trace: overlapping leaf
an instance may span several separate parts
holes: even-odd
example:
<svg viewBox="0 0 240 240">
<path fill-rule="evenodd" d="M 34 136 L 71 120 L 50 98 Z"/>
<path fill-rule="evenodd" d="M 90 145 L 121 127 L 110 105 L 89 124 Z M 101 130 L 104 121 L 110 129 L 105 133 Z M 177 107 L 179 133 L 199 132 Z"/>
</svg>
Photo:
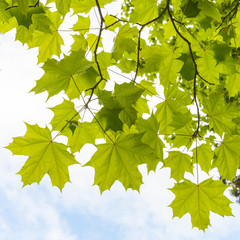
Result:
<svg viewBox="0 0 240 240">
<path fill-rule="evenodd" d="M 151 148 L 147 145 L 141 142 L 142 134 L 122 134 L 113 142 L 97 145 L 98 149 L 86 166 L 90 166 L 94 167 L 95 171 L 95 177 L 94 184 L 98 185 L 101 192 L 110 189 L 110 188 L 116 180 L 120 181 L 123 185 L 125 189 L 131 188 L 139 191 L 139 188 L 142 183 L 142 176 L 138 169 L 138 166 L 144 163 L 151 165 L 155 161 L 156 157 L 153 152 Z"/>
<path fill-rule="evenodd" d="M 140 118 L 136 121 L 136 126 L 139 131 L 139 132 L 143 132 L 144 134 L 142 138 L 142 142 L 150 146 L 155 152 L 157 156 L 160 160 L 163 160 L 163 151 L 164 145 L 158 134 L 159 128 L 159 124 L 157 121 L 155 116 L 153 115 L 151 115 L 147 120 Z"/>
<path fill-rule="evenodd" d="M 235 123 L 231 120 L 240 116 L 240 113 L 238 107 L 230 103 L 226 103 L 222 94 L 220 93 L 218 94 L 212 94 L 209 98 L 205 98 L 203 104 L 204 107 L 202 111 L 208 114 L 209 122 L 209 127 L 215 129 L 213 130 L 221 136 L 225 131 L 229 134 L 233 134 L 235 131 Z"/>
<path fill-rule="evenodd" d="M 75 75 L 85 74 L 90 67 L 91 67 L 92 63 L 85 59 L 85 52 L 82 50 L 78 50 L 80 51 L 72 52 L 69 56 L 65 56 L 65 58 L 59 61 L 52 59 L 48 59 L 42 68 L 46 71 L 42 78 L 38 81 L 36 86 L 31 90 L 36 93 L 40 93 L 44 91 L 48 91 L 49 97 L 53 96 L 63 90 L 68 92 L 70 83 L 71 81 L 75 86 L 76 91 L 78 91 L 77 87 L 77 83 L 75 80 Z M 81 94 L 78 92 L 78 96 Z M 82 90 L 80 86 L 78 87 Z"/>
<path fill-rule="evenodd" d="M 191 161 L 191 157 L 187 154 L 182 153 L 178 151 L 172 151 L 168 153 L 170 154 L 169 155 L 164 161 L 164 163 L 166 167 L 170 167 L 171 171 L 171 177 L 175 179 L 178 182 L 184 178 L 185 171 L 186 172 L 192 172 L 193 168 L 193 165 Z"/>
<path fill-rule="evenodd" d="M 1 0 L 0 5 L 0 32 L 4 33 L 16 27 L 16 39 L 32 48 L 39 48 L 38 60 L 45 72 L 32 90 L 37 94 L 47 90 L 49 98 L 61 92 L 65 94 L 63 102 L 52 108 L 54 116 L 51 122 L 52 130 L 64 135 L 68 138 L 68 146 L 53 141 L 49 128 L 27 125 L 27 135 L 15 139 L 8 147 L 13 153 L 30 156 L 20 171 L 24 185 L 39 182 L 46 173 L 50 176 L 52 183 L 62 189 L 65 183 L 69 181 L 68 166 L 77 163 L 72 154 L 80 151 L 85 144 L 95 144 L 97 138 L 104 138 L 106 143 L 97 145 L 97 151 L 87 165 L 95 168 L 95 184 L 99 185 L 101 192 L 110 188 L 116 180 L 120 181 L 126 189 L 130 188 L 138 190 L 143 181 L 138 166 L 145 163 L 149 171 L 155 170 L 159 161 L 163 161 L 165 167 L 171 167 L 171 175 L 177 182 L 172 190 L 176 197 L 172 204 L 174 216 L 182 217 L 186 212 L 190 213 L 193 225 L 203 230 L 210 224 L 209 217 L 210 211 L 223 215 L 232 215 L 229 206 L 230 201 L 222 194 L 226 187 L 219 181 L 207 180 L 197 185 L 184 179 L 185 172 L 192 172 L 194 163 L 200 164 L 201 170 L 209 173 L 212 168 L 217 167 L 222 178 L 233 179 L 239 166 L 239 121 L 240 117 L 239 104 L 240 81 L 239 74 L 240 18 L 238 13 L 239 5 L 238 1 L 209 1 L 205 0 L 171 1 L 139 0 L 125 1 L 121 14 L 112 15 L 106 5 L 113 0 L 47 0 L 45 4 L 35 0 Z M 164 145 L 174 148 L 165 160 L 163 156 Z M 83 105 L 84 113 L 75 109 L 75 101 Z M 66 28 L 69 17 L 77 19 L 75 23 Z M 223 138 L 222 143 L 214 142 L 216 134 Z M 67 39 L 72 37 L 73 43 L 70 48 L 68 40 L 64 43 L 62 38 Z M 186 154 L 181 152 L 182 147 L 190 152 Z M 86 120 L 89 110 L 92 120 Z M 164 144 L 158 136 L 164 135 Z M 105 41 L 108 36 L 114 41 Z"/>
<path fill-rule="evenodd" d="M 231 180 L 236 176 L 236 171 L 238 167 L 239 169 L 240 163 L 240 155 L 239 151 L 240 137 L 239 135 L 233 136 L 231 137 L 227 135 L 225 135 L 223 141 L 220 146 L 218 146 L 215 150 L 215 152 L 216 158 L 214 159 L 213 166 L 218 168 L 222 178 L 225 178 Z"/>
</svg>

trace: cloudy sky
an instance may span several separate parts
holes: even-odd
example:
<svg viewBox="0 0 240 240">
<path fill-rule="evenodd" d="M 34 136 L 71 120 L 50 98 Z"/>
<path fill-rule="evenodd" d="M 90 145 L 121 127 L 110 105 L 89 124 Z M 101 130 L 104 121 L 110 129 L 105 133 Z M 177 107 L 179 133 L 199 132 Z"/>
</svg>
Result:
<svg viewBox="0 0 240 240">
<path fill-rule="evenodd" d="M 240 204 L 232 204 L 233 212 L 236 217 L 227 217 L 223 218 L 211 213 L 211 227 L 204 233 L 196 229 L 192 229 L 189 215 L 185 215 L 181 220 L 172 218 L 172 211 L 168 206 L 175 196 L 167 188 L 173 187 L 173 181 L 169 179 L 169 171 L 160 169 L 147 175 L 144 166 L 140 169 L 144 176 L 144 183 L 139 192 L 129 190 L 125 192 L 121 184 L 116 182 L 111 191 L 107 191 L 100 195 L 98 187 L 92 186 L 94 174 L 93 168 L 74 165 L 69 168 L 72 183 L 67 183 L 62 193 L 56 188 L 51 186 L 50 178 L 46 175 L 39 185 L 35 184 L 22 188 L 21 177 L 17 174 L 26 159 L 22 156 L 12 156 L 11 152 L 3 147 L 12 142 L 12 137 L 24 135 L 26 130 L 24 123 L 38 124 L 42 127 L 52 119 L 52 112 L 46 108 L 56 103 L 60 99 L 54 98 L 46 104 L 47 94 L 34 95 L 28 91 L 35 86 L 35 82 L 43 73 L 37 64 L 37 49 L 28 50 L 18 42 L 14 42 L 14 31 L 4 35 L 0 35 L 0 116 L 0 235 L 0 240 L 32 239 L 37 240 L 96 240 L 100 239 L 111 240 L 141 240 L 164 239 L 168 240 L 193 239 L 218 240 L 233 239 L 240 234 Z M 85 162 L 91 157 L 88 153 L 94 153 L 95 149 L 92 145 L 86 145 L 78 157 Z"/>
</svg>

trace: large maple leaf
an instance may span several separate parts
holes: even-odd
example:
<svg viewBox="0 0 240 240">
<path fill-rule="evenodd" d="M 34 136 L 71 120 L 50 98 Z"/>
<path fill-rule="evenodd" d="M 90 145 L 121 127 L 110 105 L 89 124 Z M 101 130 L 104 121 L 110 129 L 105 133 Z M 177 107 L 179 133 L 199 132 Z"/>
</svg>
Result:
<svg viewBox="0 0 240 240">
<path fill-rule="evenodd" d="M 170 205 L 173 210 L 173 217 L 177 217 L 181 218 L 183 216 L 188 212 L 191 216 L 192 226 L 197 227 L 201 230 L 205 230 L 210 224 L 209 216 L 211 211 L 218 214 L 222 216 L 232 216 L 231 209 L 229 205 L 231 202 L 228 198 L 223 195 L 224 190 L 229 186 L 224 185 L 220 180 L 215 181 L 211 179 L 206 180 L 197 185 L 188 180 L 185 179 L 184 182 L 178 183 L 170 190 L 175 194 L 176 197 Z"/>
<path fill-rule="evenodd" d="M 8 148 L 13 154 L 18 155 L 25 155 L 29 157 L 22 168 L 18 173 L 22 176 L 22 181 L 24 185 L 29 185 L 35 182 L 39 183 L 45 174 L 47 174 L 50 176 L 53 186 L 57 186 L 61 191 L 64 186 L 66 182 L 70 182 L 68 168 L 68 166 L 78 163 L 75 159 L 74 156 L 67 151 L 67 146 L 61 143 L 53 142 L 50 131 L 47 127 L 45 128 L 41 128 L 36 125 L 27 125 L 27 131 L 24 137 L 18 137 L 14 138 L 13 142 L 9 144 Z"/>
<path fill-rule="evenodd" d="M 147 145 L 141 142 L 142 134 L 121 134 L 114 143 L 112 142 L 101 144 L 97 146 L 98 149 L 91 159 L 85 166 L 90 166 L 94 167 L 95 171 L 95 179 L 94 184 L 99 186 L 101 192 L 110 188 L 116 180 L 120 181 L 126 189 L 131 188 L 135 190 L 139 190 L 139 188 L 142 183 L 142 176 L 138 169 L 138 165 L 145 163 L 150 164 L 155 161 L 156 157 L 151 148 Z"/>
</svg>

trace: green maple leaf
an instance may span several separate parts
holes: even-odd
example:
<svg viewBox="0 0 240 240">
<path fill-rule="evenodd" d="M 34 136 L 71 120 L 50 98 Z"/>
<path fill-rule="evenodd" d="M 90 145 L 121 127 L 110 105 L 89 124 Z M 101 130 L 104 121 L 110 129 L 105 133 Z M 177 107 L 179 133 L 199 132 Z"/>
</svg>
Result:
<svg viewBox="0 0 240 240">
<path fill-rule="evenodd" d="M 171 83 L 175 83 L 176 81 L 178 72 L 180 71 L 184 63 L 181 60 L 177 59 L 181 56 L 181 52 L 180 48 L 174 49 L 164 44 L 164 45 L 145 46 L 144 45 L 142 54 L 144 58 L 145 62 L 143 70 L 148 73 L 151 72 L 160 72 L 160 82 L 163 86 L 167 86 Z"/>
<path fill-rule="evenodd" d="M 113 97 L 120 103 L 122 107 L 128 107 L 135 103 L 140 97 L 142 94 L 144 90 L 143 89 L 136 86 L 131 82 L 132 83 L 115 84 L 115 87 Z"/>
<path fill-rule="evenodd" d="M 177 217 L 181 218 L 183 216 L 188 212 L 191 216 L 192 226 L 204 230 L 210 225 L 210 221 L 209 216 L 211 211 L 218 214 L 222 216 L 232 216 L 230 205 L 228 204 L 232 202 L 224 196 L 223 193 L 228 186 L 224 185 L 221 181 L 213 181 L 212 179 L 208 179 L 197 185 L 193 183 L 188 180 L 184 180 L 184 182 L 178 183 L 170 190 L 175 194 L 176 197 L 170 205 L 173 211 L 173 217 Z"/>
<path fill-rule="evenodd" d="M 28 28 L 31 26 L 32 22 L 32 16 L 36 14 L 40 14 L 45 13 L 45 11 L 41 3 L 40 3 L 38 7 L 30 7 L 29 9 L 28 5 L 26 9 L 25 2 L 24 4 L 20 4 L 22 5 L 18 7 L 14 7 L 7 10 L 12 17 L 13 19 L 14 17 L 20 27 L 21 24 L 27 28 Z M 23 2 L 25 1 L 22 0 L 18 0 Z M 9 20 L 6 21 L 10 21 L 10 18 Z M 9 5 L 12 6 L 12 4 Z"/>
<path fill-rule="evenodd" d="M 198 7 L 198 1 L 188 0 L 190 1 L 187 1 L 185 5 L 182 6 L 182 10 L 184 15 L 188 18 L 194 18 L 199 14 L 200 10 Z"/>
<path fill-rule="evenodd" d="M 37 81 L 37 85 L 30 91 L 34 91 L 36 93 L 40 93 L 47 90 L 49 94 L 49 97 L 53 96 L 57 94 L 62 90 L 68 91 L 69 85 L 71 80 L 75 86 L 74 80 L 75 75 L 77 75 L 85 73 L 87 69 L 91 67 L 92 63 L 85 59 L 85 51 L 79 50 L 80 51 L 72 52 L 69 56 L 65 56 L 62 60 L 58 61 L 54 59 L 48 59 L 46 63 L 42 67 L 45 71 L 45 73 L 41 79 Z M 76 85 L 75 88 L 77 90 Z"/>
<path fill-rule="evenodd" d="M 177 75 L 178 73 L 181 69 L 184 64 L 181 60 L 175 58 L 179 58 L 181 55 L 181 51 L 180 53 L 179 49 L 166 49 L 167 56 L 166 56 L 160 64 L 160 69 L 159 67 L 160 73 L 160 82 L 163 86 L 167 86 L 171 83 L 175 83 L 177 79 Z"/>
<path fill-rule="evenodd" d="M 92 7 L 96 6 L 96 1 L 94 0 L 72 0 L 71 3 L 71 7 L 74 11 L 76 13 L 88 13 L 92 8 Z M 100 6 L 101 7 L 102 7 L 108 3 L 112 2 L 112 0 L 100 0 L 98 1 Z"/>
<path fill-rule="evenodd" d="M 32 26 L 31 26 L 28 30 L 25 26 L 21 25 L 17 28 L 16 36 L 15 40 L 18 40 L 23 44 L 30 42 L 32 39 L 32 35 L 34 30 Z"/>
<path fill-rule="evenodd" d="M 95 171 L 95 177 L 94 184 L 99 186 L 101 192 L 102 192 L 110 188 L 116 180 L 120 181 L 123 185 L 125 189 L 131 188 L 135 190 L 139 190 L 139 188 L 142 183 L 142 176 L 138 169 L 138 165 L 145 163 L 150 164 L 154 161 L 156 157 L 153 152 L 151 148 L 147 145 L 141 142 L 142 134 L 122 134 L 113 142 L 103 144 L 99 144 L 97 147 L 98 149 L 89 162 L 84 166 L 90 166 L 94 167 Z"/>
<path fill-rule="evenodd" d="M 123 126 L 123 122 L 120 120 L 119 115 L 122 110 L 122 108 L 114 108 L 110 109 L 106 107 L 104 107 L 96 114 L 96 118 L 100 123 L 103 129 L 106 131 L 110 129 L 116 132 L 119 131 L 121 131 Z"/>
<path fill-rule="evenodd" d="M 220 21 L 221 21 L 221 15 L 216 7 L 215 7 L 209 2 L 205 0 L 201 0 L 203 1 L 199 1 L 198 8 L 202 10 L 200 11 L 205 15 L 203 16 L 207 16 L 215 20 Z"/>
<path fill-rule="evenodd" d="M 130 22 L 138 22 L 144 24 L 148 22 L 158 16 L 158 8 L 157 4 L 155 0 L 141 1 L 143 0 L 133 0 L 131 4 L 135 7 L 134 8 L 130 16 Z"/>
<path fill-rule="evenodd" d="M 198 163 L 201 167 L 201 169 L 207 173 L 208 173 L 212 166 L 213 152 L 210 145 L 206 144 L 202 144 L 196 148 L 193 149 L 193 163 Z"/>
<path fill-rule="evenodd" d="M 239 162 L 240 157 L 239 148 L 240 140 L 240 136 L 238 135 L 230 137 L 231 136 L 225 135 L 222 144 L 216 148 L 214 152 L 215 152 L 216 157 L 213 162 L 213 167 L 217 167 L 220 173 L 222 178 L 225 178 L 231 180 L 236 176 L 236 171 L 237 169 L 240 165 L 240 160 Z"/>
<path fill-rule="evenodd" d="M 114 131 L 122 130 L 123 123 L 126 123 L 130 127 L 134 124 L 137 117 L 137 112 L 134 106 L 140 97 L 144 90 L 144 89 L 138 87 L 133 84 L 135 83 L 124 83 L 120 85 L 115 83 L 114 93 L 112 94 L 108 91 L 99 91 L 98 95 L 99 101 L 105 106 L 97 113 L 96 117 L 101 123 L 101 124 L 105 130 L 111 129 Z"/>
<path fill-rule="evenodd" d="M 62 131 L 60 132 L 65 135 L 65 134 L 67 135 L 71 134 L 66 130 L 71 130 L 68 128 L 63 129 L 64 125 L 65 127 L 67 123 L 71 121 L 77 121 L 81 118 L 80 117 L 77 111 L 75 110 L 74 103 L 70 101 L 66 100 L 65 99 L 62 103 L 52 108 L 49 108 L 54 112 L 54 116 L 50 123 L 52 126 L 52 130 Z"/>
<path fill-rule="evenodd" d="M 50 20 L 53 24 L 51 28 L 52 32 L 53 33 L 47 33 L 40 31 L 36 30 L 34 31 L 32 41 L 28 43 L 29 47 L 31 48 L 35 47 L 39 47 L 39 52 L 38 59 L 39 63 L 44 62 L 48 59 L 52 57 L 52 55 L 55 55 L 60 56 L 61 52 L 61 47 L 64 43 L 58 31 L 58 29 L 60 25 L 63 21 L 59 16 L 60 14 L 56 12 L 49 14 L 49 16 L 48 16 Z"/>
<path fill-rule="evenodd" d="M 92 67 L 90 67 L 84 71 L 83 72 L 76 75 L 72 76 L 67 89 L 66 88 L 66 93 L 69 98 L 71 99 L 78 98 L 80 97 L 80 93 L 84 91 L 85 90 L 92 88 L 96 84 L 96 80 L 99 75 L 97 71 Z M 87 91 L 89 92 L 85 92 L 86 95 L 90 94 L 91 91 Z"/>
<path fill-rule="evenodd" d="M 155 72 L 159 71 L 160 65 L 164 60 L 164 58 L 168 57 L 169 52 L 164 46 L 154 45 L 152 46 L 143 46 L 142 53 L 143 56 L 145 60 L 144 71 L 149 72 Z"/>
<path fill-rule="evenodd" d="M 79 51 L 81 49 L 86 51 L 88 48 L 88 43 L 83 34 L 80 33 L 80 35 L 74 35 L 72 36 L 74 40 L 74 42 L 71 47 L 71 51 Z"/>
<path fill-rule="evenodd" d="M 216 66 L 217 62 L 215 58 L 214 59 L 214 54 L 212 51 L 208 50 L 197 51 L 198 56 L 200 56 L 200 58 L 196 59 L 196 61 L 198 68 L 199 74 L 207 81 L 214 84 L 219 84 L 219 73 L 217 70 Z"/>
<path fill-rule="evenodd" d="M 5 9 L 10 6 L 8 4 L 5 0 L 2 0 L 0 3 L 0 22 L 3 21 L 3 22 L 7 21 L 11 18 L 11 14 L 7 11 Z"/>
<path fill-rule="evenodd" d="M 35 30 L 36 30 L 46 33 L 52 34 L 52 31 L 50 25 L 51 27 L 52 23 L 48 16 L 45 14 L 34 14 L 32 17 L 33 27 L 34 25 Z"/>
<path fill-rule="evenodd" d="M 159 160 L 163 160 L 163 148 L 165 147 L 163 143 L 159 137 L 158 133 L 159 129 L 159 123 L 154 115 L 152 115 L 146 120 L 141 118 L 137 119 L 136 124 L 136 126 L 140 133 L 144 133 L 144 134 L 141 140 L 144 143 L 148 145 L 154 150 L 156 155 L 159 159 Z"/>
<path fill-rule="evenodd" d="M 77 31 L 78 31 L 82 34 L 86 34 L 84 33 L 88 32 L 90 25 L 90 18 L 88 17 L 78 16 L 78 21 L 73 25 L 72 30 Z"/>
<path fill-rule="evenodd" d="M 47 127 L 45 128 L 41 128 L 36 125 L 27 125 L 27 130 L 26 134 L 22 137 L 18 137 L 14 138 L 13 142 L 9 144 L 8 148 L 13 154 L 18 155 L 22 155 L 29 156 L 27 160 L 24 165 L 18 173 L 22 176 L 22 181 L 24 185 L 29 185 L 35 182 L 38 184 L 46 173 L 50 176 L 53 186 L 57 186 L 61 191 L 64 186 L 66 182 L 70 182 L 68 168 L 68 166 L 79 163 L 75 160 L 74 156 L 67 151 L 67 146 L 61 143 L 53 142 L 50 131 Z"/>
<path fill-rule="evenodd" d="M 187 114 L 187 116 L 189 111 L 187 108 L 185 104 L 189 101 L 188 98 L 190 96 L 186 97 L 185 97 L 183 93 L 179 91 L 177 87 L 170 87 L 169 89 L 165 89 L 165 101 L 164 101 L 160 103 L 156 106 L 157 108 L 156 115 L 157 119 L 160 123 L 160 127 L 159 129 L 161 134 L 169 134 L 173 133 L 175 127 L 176 129 L 180 128 L 178 127 L 183 125 L 182 123 L 182 119 L 178 122 L 174 121 L 174 116 L 180 115 L 183 114 Z M 188 121 L 184 121 L 184 125 L 186 122 Z M 186 119 L 189 120 L 189 117 Z"/>
<path fill-rule="evenodd" d="M 109 91 L 103 90 L 105 91 L 99 91 L 98 94 L 99 103 L 105 106 L 96 114 L 96 118 L 100 123 L 104 130 L 112 129 L 114 131 L 122 130 L 123 122 L 120 120 L 119 115 L 123 108 L 117 100 L 113 97 L 111 92 Z"/>
<path fill-rule="evenodd" d="M 96 123 L 92 122 L 93 123 L 86 122 L 82 122 L 84 123 L 79 123 L 76 127 L 74 134 L 68 137 L 68 147 L 69 145 L 72 153 L 79 152 L 83 146 L 87 143 L 95 144 L 95 140 L 96 138 L 100 138 L 102 137 L 102 133 L 101 133 L 99 128 Z"/>
<path fill-rule="evenodd" d="M 131 127 L 134 124 L 136 119 L 137 119 L 137 112 L 135 108 L 131 107 L 127 107 L 125 108 L 124 108 L 120 111 L 118 117 L 119 115 L 119 118 L 122 122 L 127 124 L 129 126 L 127 127 Z"/>
<path fill-rule="evenodd" d="M 240 92 L 240 74 L 237 72 L 227 77 L 226 83 L 226 87 L 229 93 L 230 98 L 231 97 L 234 97 L 236 95 Z"/>
<path fill-rule="evenodd" d="M 188 172 L 192 172 L 193 168 L 193 164 L 192 164 L 190 155 L 182 153 L 178 151 L 172 151 L 168 153 L 170 154 L 169 155 L 164 161 L 165 168 L 166 167 L 170 167 L 171 171 L 171 177 L 175 179 L 178 182 L 184 178 L 184 175 L 186 171 Z"/>
<path fill-rule="evenodd" d="M 138 36 L 138 30 L 136 27 L 132 27 L 127 24 L 122 26 L 119 29 L 119 31 L 115 39 L 113 50 L 113 57 L 116 61 L 120 59 L 123 55 L 125 51 L 129 53 L 130 54 L 134 52 L 135 52 L 137 45 L 135 41 L 133 39 Z"/>
<path fill-rule="evenodd" d="M 47 0 L 47 4 L 51 2 L 55 2 L 56 3 L 56 7 L 59 13 L 64 16 L 69 12 L 69 10 L 71 3 L 72 0 Z"/>
<path fill-rule="evenodd" d="M 17 0 L 17 1 L 19 8 L 20 12 L 25 15 L 26 15 L 29 8 L 29 0 Z"/>
<path fill-rule="evenodd" d="M 112 58 L 112 53 L 108 53 L 103 51 L 102 52 L 98 54 L 98 62 L 101 69 L 102 75 L 104 79 L 110 79 L 109 76 L 107 69 L 109 66 L 113 65 L 113 62 L 115 62 Z M 96 68 L 97 70 L 97 67 Z"/>
<path fill-rule="evenodd" d="M 230 103 L 226 103 L 224 99 L 223 94 L 219 93 L 220 94 L 211 94 L 209 98 L 205 98 L 203 102 L 204 107 L 202 111 L 208 114 L 209 122 L 209 127 L 212 128 L 217 133 L 218 133 L 221 137 L 224 132 L 226 132 L 231 135 L 231 134 L 235 133 L 235 128 L 236 126 L 232 119 L 240 116 L 240 113 L 238 107 Z"/>
</svg>

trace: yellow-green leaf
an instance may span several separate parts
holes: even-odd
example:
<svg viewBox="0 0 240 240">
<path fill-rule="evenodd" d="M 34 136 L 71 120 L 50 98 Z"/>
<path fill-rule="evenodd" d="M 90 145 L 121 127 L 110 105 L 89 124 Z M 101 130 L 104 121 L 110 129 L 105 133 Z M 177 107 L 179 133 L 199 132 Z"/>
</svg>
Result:
<svg viewBox="0 0 240 240">
<path fill-rule="evenodd" d="M 67 146 L 61 143 L 53 142 L 50 131 L 47 127 L 41 128 L 36 125 L 27 125 L 27 130 L 26 134 L 22 137 L 18 137 L 14 138 L 13 142 L 9 144 L 8 149 L 12 151 L 13 154 L 18 155 L 24 155 L 29 156 L 27 160 L 24 165 L 19 172 L 22 177 L 22 181 L 24 185 L 29 185 L 35 182 L 38 184 L 46 173 L 50 176 L 52 184 L 62 190 L 66 182 L 70 182 L 68 167 L 71 165 L 78 163 L 75 159 L 74 156 L 67 151 Z"/>
<path fill-rule="evenodd" d="M 170 206 L 173 210 L 173 217 L 177 217 L 181 218 L 183 216 L 188 212 L 191 216 L 192 226 L 204 231 L 210 224 L 209 216 L 211 211 L 218 214 L 222 216 L 232 216 L 231 209 L 229 205 L 231 202 L 228 198 L 223 195 L 223 193 L 227 187 L 220 181 L 213 181 L 212 179 L 208 179 L 197 185 L 193 183 L 188 180 L 184 180 L 184 182 L 178 183 L 174 186 L 171 190 L 176 196 Z"/>
</svg>

